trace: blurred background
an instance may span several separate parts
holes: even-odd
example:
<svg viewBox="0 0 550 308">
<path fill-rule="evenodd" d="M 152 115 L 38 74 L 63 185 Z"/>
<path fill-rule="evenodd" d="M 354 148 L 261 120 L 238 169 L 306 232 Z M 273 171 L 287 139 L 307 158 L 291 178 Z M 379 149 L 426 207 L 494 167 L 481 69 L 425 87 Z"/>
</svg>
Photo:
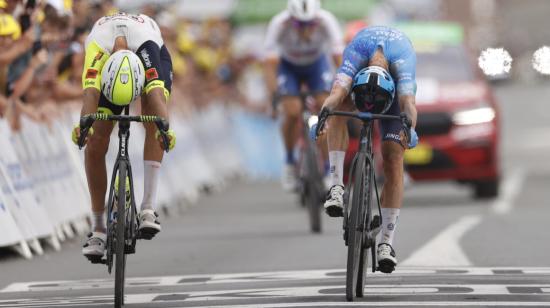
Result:
<svg viewBox="0 0 550 308">
<path fill-rule="evenodd" d="M 170 105 L 171 123 L 178 134 L 178 147 L 164 159 L 159 208 L 163 214 L 163 231 L 154 241 L 138 244 L 138 254 L 129 258 L 129 276 L 339 268 L 346 266 L 340 221 L 323 218 L 323 233 L 310 234 L 306 213 L 299 205 L 297 196 L 282 192 L 279 182 L 284 156 L 278 121 L 264 83 L 260 59 L 266 28 L 271 17 L 285 9 L 287 0 L 188 0 L 176 1 L 0 0 L 0 202 L 0 288 L 17 281 L 104 278 L 106 274 L 80 256 L 80 242 L 88 228 L 88 198 L 81 153 L 70 143 L 70 132 L 80 113 L 84 40 L 97 18 L 120 10 L 147 14 L 157 21 L 173 60 L 174 82 Z M 533 68 L 535 51 L 549 44 L 549 0 L 415 0 L 322 0 L 322 7 L 336 15 L 347 41 L 365 25 L 392 25 L 409 35 L 418 54 L 417 72 L 420 146 L 406 153 L 407 177 L 404 203 L 396 238 L 396 247 L 402 266 L 550 266 L 549 248 L 539 246 L 550 239 L 545 218 L 550 217 L 548 205 L 550 116 L 547 108 L 550 86 L 547 76 Z M 138 183 L 141 183 L 142 128 L 135 126 L 132 135 L 132 155 Z M 479 68 L 488 65 L 498 67 L 488 76 Z M 60 264 L 71 264 L 75 272 L 58 271 Z M 537 59 L 538 66 L 549 67 L 550 58 Z M 537 248 L 532 254 L 517 251 L 525 246 Z M 479 57 L 487 49 L 494 51 L 487 57 Z M 137 183 L 137 196 L 141 196 L 142 185 Z M 295 255 L 289 262 L 288 251 Z"/>
</svg>

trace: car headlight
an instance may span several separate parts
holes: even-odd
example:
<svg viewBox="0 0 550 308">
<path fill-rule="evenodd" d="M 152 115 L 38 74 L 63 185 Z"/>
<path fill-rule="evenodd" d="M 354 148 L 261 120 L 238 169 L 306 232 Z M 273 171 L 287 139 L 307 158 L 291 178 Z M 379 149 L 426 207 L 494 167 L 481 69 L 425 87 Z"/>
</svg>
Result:
<svg viewBox="0 0 550 308">
<path fill-rule="evenodd" d="M 455 113 L 452 118 L 454 123 L 457 125 L 471 125 L 485 123 L 492 121 L 495 118 L 496 114 L 494 109 L 490 107 L 482 107 L 478 108 L 460 111 Z"/>
</svg>

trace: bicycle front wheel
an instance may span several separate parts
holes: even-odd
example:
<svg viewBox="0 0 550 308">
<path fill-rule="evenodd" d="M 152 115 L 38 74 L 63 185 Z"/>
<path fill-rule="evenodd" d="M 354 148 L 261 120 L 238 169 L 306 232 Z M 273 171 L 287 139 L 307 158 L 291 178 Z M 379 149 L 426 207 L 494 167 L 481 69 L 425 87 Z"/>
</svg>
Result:
<svg viewBox="0 0 550 308">
<path fill-rule="evenodd" d="M 118 181 L 117 208 L 116 239 L 115 248 L 116 252 L 115 273 L 115 307 L 118 308 L 124 305 L 124 295 L 125 273 L 126 258 L 125 249 L 125 242 L 126 204 L 126 187 L 127 167 L 126 162 L 121 161 L 119 165 Z"/>
<path fill-rule="evenodd" d="M 347 209 L 349 210 L 347 227 L 348 243 L 347 269 L 346 274 L 346 299 L 353 302 L 356 292 L 359 273 L 363 271 L 364 263 L 360 260 L 365 257 L 361 252 L 363 249 L 364 210 L 365 181 L 364 170 L 366 158 L 365 155 L 360 153 L 357 157 L 355 167 L 353 173 L 353 180 L 352 189 L 350 193 L 349 203 Z"/>
</svg>

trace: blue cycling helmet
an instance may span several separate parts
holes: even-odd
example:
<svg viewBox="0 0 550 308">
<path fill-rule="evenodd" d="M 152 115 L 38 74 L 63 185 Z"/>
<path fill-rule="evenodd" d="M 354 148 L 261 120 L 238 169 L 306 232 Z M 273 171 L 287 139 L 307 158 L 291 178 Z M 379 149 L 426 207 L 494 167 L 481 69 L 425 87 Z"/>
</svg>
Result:
<svg viewBox="0 0 550 308">
<path fill-rule="evenodd" d="M 395 84 L 390 74 L 383 68 L 376 66 L 371 66 L 364 68 L 355 75 L 351 91 L 352 99 L 359 111 L 380 114 L 386 113 L 393 102 L 395 94 Z"/>
</svg>

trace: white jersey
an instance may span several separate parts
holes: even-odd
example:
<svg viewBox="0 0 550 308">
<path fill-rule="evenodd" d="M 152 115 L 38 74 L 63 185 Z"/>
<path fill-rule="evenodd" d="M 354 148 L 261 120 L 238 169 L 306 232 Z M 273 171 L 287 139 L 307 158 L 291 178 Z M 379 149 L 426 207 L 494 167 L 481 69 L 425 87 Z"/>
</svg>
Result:
<svg viewBox="0 0 550 308">
<path fill-rule="evenodd" d="M 128 44 L 128 49 L 134 52 L 146 41 L 153 41 L 161 48 L 164 44 L 160 30 L 156 22 L 148 16 L 142 14 L 136 15 L 124 13 L 119 13 L 102 17 L 96 22 L 86 40 L 85 46 L 94 41 L 105 51 L 111 54 L 116 37 L 124 36 Z"/>
<path fill-rule="evenodd" d="M 296 65 L 307 65 L 313 63 L 323 54 L 339 54 L 343 51 L 344 45 L 342 33 L 341 29 L 334 15 L 325 10 L 321 10 L 315 22 L 317 23 L 312 30 L 311 37 L 307 40 L 301 39 L 298 30 L 293 24 L 292 18 L 288 12 L 284 11 L 273 17 L 268 27 L 264 47 L 264 58 L 280 55 L 284 59 Z"/>
</svg>

